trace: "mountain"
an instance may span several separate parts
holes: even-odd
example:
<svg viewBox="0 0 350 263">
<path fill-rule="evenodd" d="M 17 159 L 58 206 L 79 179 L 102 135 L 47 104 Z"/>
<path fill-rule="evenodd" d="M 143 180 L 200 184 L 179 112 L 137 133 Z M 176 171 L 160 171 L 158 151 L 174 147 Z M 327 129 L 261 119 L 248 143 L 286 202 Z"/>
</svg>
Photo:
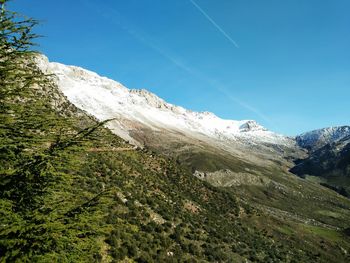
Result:
<svg viewBox="0 0 350 263">
<path fill-rule="evenodd" d="M 146 90 L 133 90 L 125 87 L 119 83 L 82 68 L 55 63 L 49 63 L 46 57 L 41 57 L 40 64 L 42 69 L 57 76 L 56 80 L 59 88 L 75 106 L 101 120 L 114 119 L 107 125 L 114 133 L 133 144 L 139 146 L 146 146 L 166 154 L 176 155 L 179 159 L 192 165 L 194 170 L 209 171 L 215 171 L 219 168 L 229 168 L 227 157 L 232 156 L 241 163 L 257 163 L 261 166 L 274 165 L 274 162 L 283 163 L 286 167 L 292 165 L 286 159 L 301 155 L 294 139 L 271 132 L 252 120 L 224 120 L 208 112 L 194 112 L 168 103 Z M 203 155 L 220 156 L 216 162 L 210 165 L 199 162 L 197 156 Z M 188 154 L 189 146 L 193 154 Z"/>
<path fill-rule="evenodd" d="M 298 143 L 309 150 L 309 154 L 308 158 L 296 160 L 296 166 L 289 171 L 305 178 L 317 179 L 321 184 L 334 190 L 345 196 L 350 197 L 350 127 L 348 126 L 339 127 L 327 128 L 304 134 L 298 137 L 297 138 Z"/>
<path fill-rule="evenodd" d="M 214 139 L 243 140 L 248 138 L 258 142 L 272 142 L 281 144 L 285 144 L 289 143 L 286 138 L 268 131 L 254 121 L 243 121 L 223 120 L 209 112 L 194 112 L 168 103 L 146 90 L 130 90 L 119 83 L 78 67 L 71 66 L 67 66 L 57 63 L 50 63 L 46 62 L 47 69 L 58 77 L 58 86 L 70 101 L 84 110 L 102 120 L 109 118 L 117 118 L 113 126 L 122 126 L 123 131 L 117 130 L 117 127 L 111 127 L 118 133 L 128 139 L 137 144 L 141 144 L 142 140 L 137 140 L 132 137 L 132 133 L 140 126 L 155 131 L 164 130 L 174 133 L 184 133 L 188 136 L 195 138 L 206 136 Z"/>
<path fill-rule="evenodd" d="M 330 127 L 307 132 L 296 137 L 296 140 L 299 146 L 303 148 L 307 149 L 310 151 L 314 151 L 328 144 L 330 144 L 337 141 L 342 139 L 348 136 L 350 136 L 350 126 L 340 126 L 338 127 Z"/>
</svg>

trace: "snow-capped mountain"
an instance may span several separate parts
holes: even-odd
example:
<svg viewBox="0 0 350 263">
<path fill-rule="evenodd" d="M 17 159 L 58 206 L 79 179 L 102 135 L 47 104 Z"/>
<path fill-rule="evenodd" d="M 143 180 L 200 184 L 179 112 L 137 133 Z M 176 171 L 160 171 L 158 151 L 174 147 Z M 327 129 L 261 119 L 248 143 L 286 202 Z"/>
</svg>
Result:
<svg viewBox="0 0 350 263">
<path fill-rule="evenodd" d="M 67 66 L 62 64 L 50 62 L 45 57 L 41 57 L 40 62 L 40 66 L 46 71 L 56 75 L 58 87 L 74 105 L 101 120 L 116 118 L 111 126 L 117 134 L 127 140 L 135 141 L 131 134 L 134 129 L 140 126 L 156 131 L 166 129 L 184 133 L 192 136 L 203 135 L 216 139 L 225 139 L 236 140 L 242 138 L 249 138 L 250 140 L 280 144 L 286 144 L 290 143 L 290 139 L 267 130 L 253 120 L 224 120 L 209 112 L 195 112 L 170 104 L 148 91 L 143 89 L 139 90 L 128 89 L 121 84 L 105 77 L 102 77 L 93 72 L 74 66 Z"/>
<path fill-rule="evenodd" d="M 345 196 L 350 197 L 350 182 L 349 178 L 350 172 L 350 126 L 340 126 L 338 127 L 330 127 L 308 132 L 296 137 L 296 140 L 299 146 L 308 150 L 309 152 L 307 158 L 301 158 L 295 161 L 295 166 L 290 169 L 291 172 L 303 177 L 310 176 L 317 176 L 323 185 L 332 189 Z"/>
<path fill-rule="evenodd" d="M 313 151 L 318 149 L 330 143 L 336 142 L 346 137 L 350 136 L 350 126 L 341 126 L 337 127 L 330 127 L 307 132 L 296 137 L 296 140 L 299 146 L 307 149 Z"/>
<path fill-rule="evenodd" d="M 319 177 L 323 184 L 324 185 L 332 189 L 345 196 L 350 197 L 350 135 L 349 135 L 332 141 L 323 145 L 322 147 L 312 149 L 309 154 L 308 158 L 297 160 L 296 165 L 289 171 L 303 177 L 310 175 Z M 345 129 L 339 126 L 338 130 L 344 131 Z M 339 138 L 339 136 L 335 137 Z"/>
<path fill-rule="evenodd" d="M 166 102 L 152 93 L 143 89 L 139 90 L 129 89 L 117 82 L 80 67 L 63 65 L 59 63 L 49 62 L 45 56 L 40 56 L 37 61 L 41 69 L 46 72 L 54 75 L 58 87 L 72 104 L 100 120 L 114 119 L 106 124 L 114 133 L 133 144 L 139 146 L 146 146 L 176 156 L 187 155 L 186 159 L 191 158 L 196 154 L 202 154 L 214 156 L 221 156 L 219 160 L 227 164 L 231 163 L 226 156 L 233 156 L 235 160 L 240 160 L 245 163 L 252 163 L 268 167 L 276 161 L 280 164 L 287 161 L 282 157 L 289 157 L 286 166 L 290 166 L 290 159 L 294 156 L 299 156 L 300 149 L 296 146 L 295 139 L 277 134 L 263 127 L 253 120 L 224 120 L 209 112 L 195 112 Z"/>
</svg>

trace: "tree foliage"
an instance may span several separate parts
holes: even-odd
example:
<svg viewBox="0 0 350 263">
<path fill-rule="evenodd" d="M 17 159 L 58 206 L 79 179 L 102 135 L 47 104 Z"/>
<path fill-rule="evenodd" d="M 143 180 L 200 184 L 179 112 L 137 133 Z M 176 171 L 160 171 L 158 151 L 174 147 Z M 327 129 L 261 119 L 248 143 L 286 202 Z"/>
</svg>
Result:
<svg viewBox="0 0 350 263">
<path fill-rule="evenodd" d="M 67 239 L 58 238 L 67 223 L 66 216 L 73 210 L 79 210 L 79 197 L 72 201 L 69 196 L 59 193 L 59 189 L 67 189 L 71 188 L 72 174 L 75 168 L 79 169 L 79 161 L 71 156 L 80 151 L 90 135 L 104 123 L 99 123 L 82 130 L 72 126 L 70 120 L 61 116 L 53 109 L 51 96 L 55 91 L 55 86 L 50 76 L 44 74 L 38 66 L 38 54 L 31 50 L 37 37 L 33 32 L 33 27 L 39 22 L 4 9 L 1 14 L 0 35 L 0 180 L 0 256 L 10 261 L 18 260 L 26 261 L 54 251 L 67 243 L 74 242 L 74 238 Z"/>
</svg>

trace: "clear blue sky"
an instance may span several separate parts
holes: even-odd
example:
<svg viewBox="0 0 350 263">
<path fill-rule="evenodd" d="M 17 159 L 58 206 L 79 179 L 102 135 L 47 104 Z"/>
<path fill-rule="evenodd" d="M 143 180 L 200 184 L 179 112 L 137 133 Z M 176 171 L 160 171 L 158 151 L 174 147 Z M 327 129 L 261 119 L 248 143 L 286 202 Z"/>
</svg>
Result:
<svg viewBox="0 0 350 263">
<path fill-rule="evenodd" d="M 321 127 L 350 124 L 350 0 L 157 0 L 63 0 L 59 1 L 35 0 L 26 1 L 14 0 L 8 5 L 11 9 L 43 21 L 36 32 L 46 37 L 39 40 L 41 51 L 54 61 L 81 66 L 118 81 L 130 88 L 146 88 L 169 102 L 197 111 L 211 111 L 223 118 L 234 119 L 254 119 L 271 130 L 288 135 L 293 135 Z"/>
</svg>

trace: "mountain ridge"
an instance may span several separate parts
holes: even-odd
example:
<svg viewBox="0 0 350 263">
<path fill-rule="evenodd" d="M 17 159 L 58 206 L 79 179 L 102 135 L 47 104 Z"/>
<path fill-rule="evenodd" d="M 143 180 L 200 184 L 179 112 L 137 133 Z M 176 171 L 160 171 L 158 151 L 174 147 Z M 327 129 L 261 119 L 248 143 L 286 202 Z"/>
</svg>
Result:
<svg viewBox="0 0 350 263">
<path fill-rule="evenodd" d="M 348 136 L 350 136 L 350 126 L 344 126 L 346 125 L 341 126 L 335 126 L 318 129 L 303 133 L 295 137 L 299 146 L 307 149 L 311 151 L 317 150 L 318 149 L 326 145 L 326 144 L 335 142 L 340 140 Z"/>
<path fill-rule="evenodd" d="M 231 128 L 230 132 L 235 132 L 264 131 L 272 133 L 278 136 L 282 136 L 286 138 L 291 138 L 295 139 L 300 147 L 308 149 L 314 141 L 323 137 L 329 142 L 340 139 L 346 135 L 350 135 L 350 126 L 345 125 L 328 127 L 307 131 L 295 136 L 289 136 L 273 132 L 262 126 L 254 120 L 250 119 L 244 120 L 240 120 L 222 119 L 213 113 L 206 111 L 197 112 L 180 106 L 169 103 L 155 94 L 145 89 L 129 89 L 119 82 L 116 81 L 92 71 L 78 66 L 64 64 L 56 62 L 49 62 L 49 59 L 45 55 L 40 55 L 37 60 L 39 65 L 44 71 L 51 72 L 58 76 L 58 81 L 60 81 L 60 75 L 68 71 L 70 76 L 76 74 L 75 77 L 82 81 L 80 84 L 84 85 L 95 84 L 93 83 L 83 83 L 91 79 L 99 79 L 103 81 L 102 86 L 105 88 L 114 89 L 112 88 L 120 89 L 131 94 L 139 95 L 140 97 L 144 98 L 147 104 L 159 109 L 170 110 L 179 114 L 192 114 L 196 116 L 200 119 L 204 119 L 209 117 L 215 120 L 220 120 L 227 124 L 231 124 Z M 136 96 L 131 100 L 136 103 L 140 98 Z M 59 87 L 65 92 L 67 87 L 63 85 Z M 70 94 L 67 93 L 69 99 Z M 222 132 L 223 128 L 219 131 Z"/>
<path fill-rule="evenodd" d="M 42 56 L 39 63 L 41 68 L 57 75 L 59 84 L 61 89 L 66 96 L 72 100 L 76 99 L 76 104 L 80 103 L 83 108 L 88 101 L 77 101 L 76 94 L 72 94 L 69 85 L 76 84 L 74 88 L 79 89 L 80 93 L 85 91 L 76 86 L 81 85 L 86 87 L 91 86 L 97 87 L 98 85 L 111 92 L 110 96 L 117 95 L 129 96 L 123 100 L 114 98 L 116 103 L 123 105 L 128 100 L 135 105 L 145 102 L 142 106 L 146 107 L 151 106 L 161 110 L 169 110 L 176 114 L 181 115 L 185 117 L 184 122 L 187 122 L 187 128 L 197 132 L 225 135 L 237 135 L 241 132 L 261 131 L 267 133 L 258 134 L 254 134 L 258 137 L 268 136 L 273 134 L 281 137 L 281 135 L 269 131 L 253 120 L 228 120 L 219 118 L 213 113 L 205 111 L 203 112 L 197 112 L 183 108 L 166 102 L 153 93 L 144 89 L 129 89 L 118 82 L 105 77 L 100 76 L 96 73 L 76 66 L 67 66 L 63 64 L 54 62 L 49 62 L 47 58 Z M 176 122 L 166 124 L 174 126 L 179 125 L 185 125 L 178 120 L 172 120 Z M 93 115 L 98 115 L 100 112 L 93 112 Z M 160 116 L 157 120 L 165 121 Z M 204 129 L 204 126 L 208 127 L 209 131 Z M 141 122 L 145 122 L 145 120 L 137 119 Z M 104 101 L 105 104 L 111 101 Z M 174 116 L 165 116 L 169 118 Z M 192 121 L 196 123 L 188 123 Z M 135 113 L 140 115 L 140 112 Z M 100 116 L 102 119 L 104 116 Z"/>
</svg>

